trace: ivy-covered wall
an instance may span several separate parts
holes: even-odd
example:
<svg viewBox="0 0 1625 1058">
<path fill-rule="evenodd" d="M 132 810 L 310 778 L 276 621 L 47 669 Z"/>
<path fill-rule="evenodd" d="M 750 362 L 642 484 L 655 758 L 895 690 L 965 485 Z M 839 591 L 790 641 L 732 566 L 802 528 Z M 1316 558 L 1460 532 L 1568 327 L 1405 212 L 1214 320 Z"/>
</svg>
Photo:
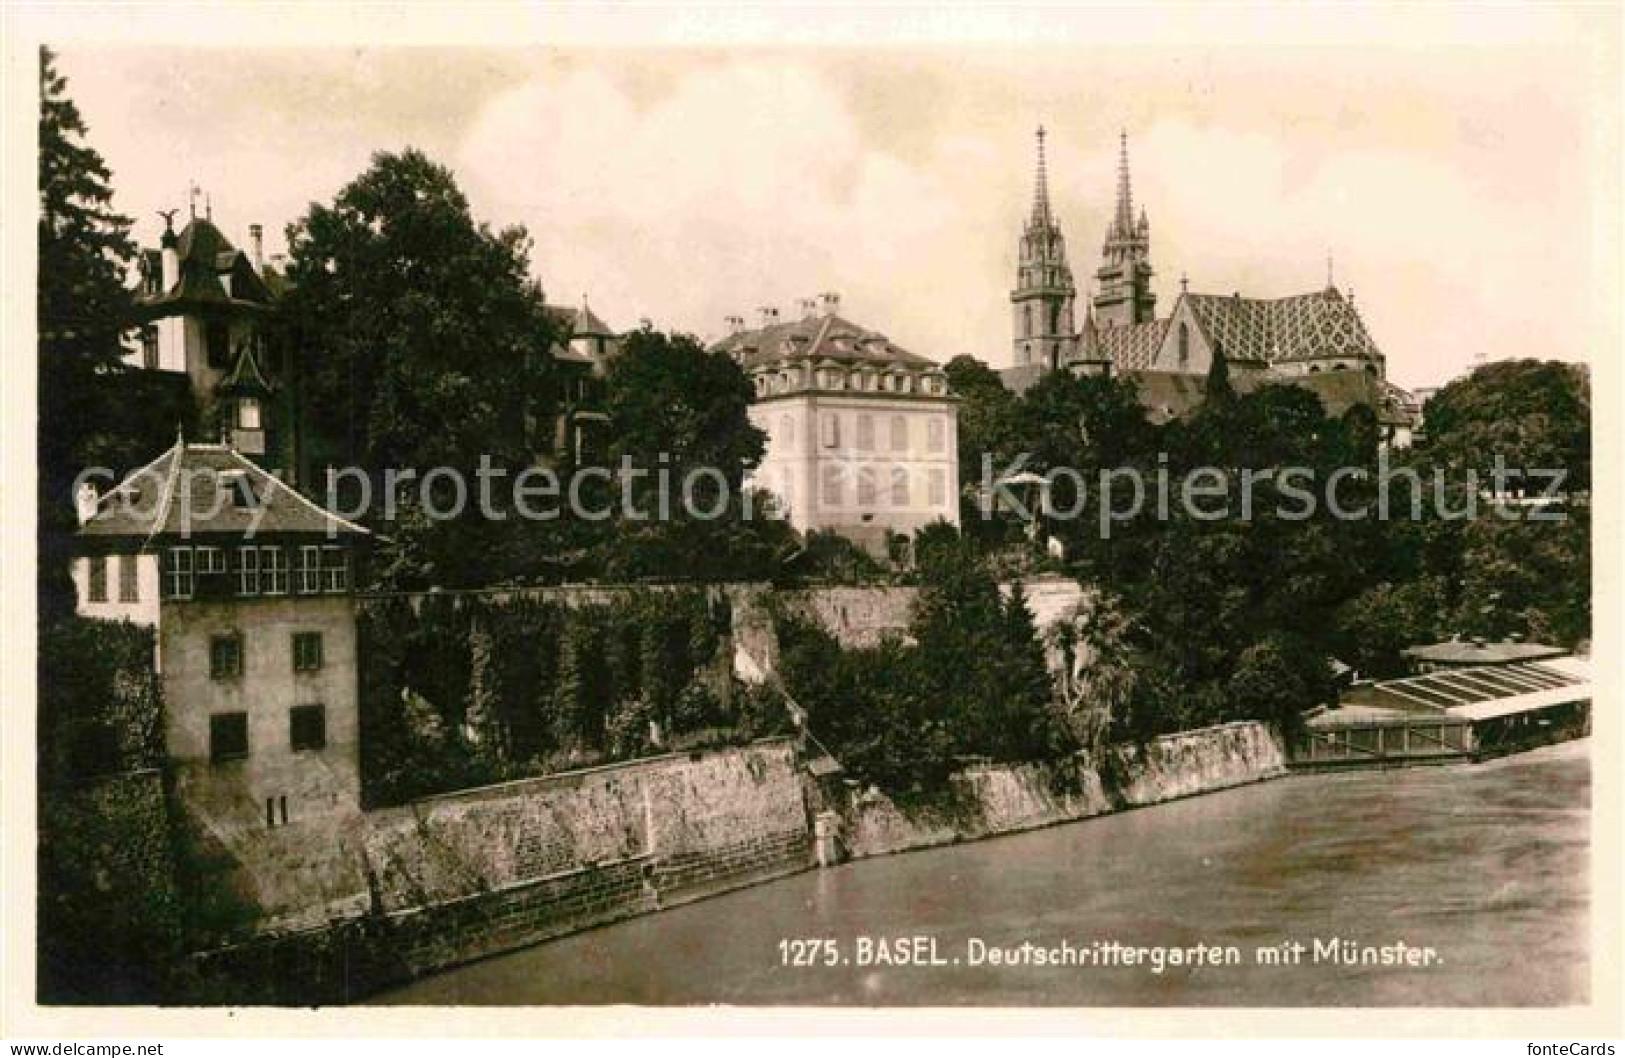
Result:
<svg viewBox="0 0 1625 1058">
<path fill-rule="evenodd" d="M 363 601 L 359 615 L 363 792 L 368 806 L 386 805 L 445 791 L 643 756 L 650 752 L 739 743 L 783 730 L 785 713 L 765 691 L 738 686 L 732 677 L 732 606 L 726 593 L 665 588 L 630 589 L 571 598 L 554 593 L 386 595 Z"/>
</svg>

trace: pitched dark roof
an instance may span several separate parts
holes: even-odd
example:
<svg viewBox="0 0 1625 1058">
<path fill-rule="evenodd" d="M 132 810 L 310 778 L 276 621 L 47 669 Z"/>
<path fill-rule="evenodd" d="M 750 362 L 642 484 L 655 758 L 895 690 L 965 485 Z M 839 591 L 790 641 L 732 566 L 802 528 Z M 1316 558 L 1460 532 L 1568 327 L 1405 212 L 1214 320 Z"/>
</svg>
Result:
<svg viewBox="0 0 1625 1058">
<path fill-rule="evenodd" d="M 607 338 L 612 339 L 617 337 L 616 333 L 584 303 L 579 307 L 555 305 L 544 305 L 543 310 L 559 331 L 559 338 L 550 351 L 553 359 L 564 362 L 591 365 L 597 363 L 593 357 L 575 350 L 570 344 L 571 339 L 579 337 Z"/>
<path fill-rule="evenodd" d="M 239 453 L 223 445 L 186 444 L 179 442 L 151 463 L 128 476 L 119 486 L 102 497 L 95 514 L 78 529 L 79 537 L 87 539 L 129 539 L 142 540 L 185 538 L 201 534 L 358 536 L 371 534 L 360 526 L 327 512 Z M 251 488 L 254 502 L 245 506 L 237 501 L 243 490 Z"/>
<path fill-rule="evenodd" d="M 808 317 L 729 335 L 712 346 L 713 351 L 734 356 L 747 370 L 785 360 L 809 357 L 849 364 L 869 363 L 878 366 L 897 364 L 924 369 L 937 368 L 935 361 L 902 349 L 880 333 L 857 325 L 836 314 Z"/>
<path fill-rule="evenodd" d="M 1209 341 L 1220 346 L 1229 360 L 1275 363 L 1324 358 L 1343 358 L 1375 360 L 1383 359 L 1352 304 L 1333 287 L 1321 291 L 1282 298 L 1266 299 L 1188 293 L 1182 295 Z"/>
<path fill-rule="evenodd" d="M 138 310 L 146 318 L 163 315 L 175 307 L 208 305 L 256 310 L 276 295 L 243 252 L 235 248 L 209 219 L 192 218 L 176 239 L 179 279 L 170 290 L 137 298 Z M 161 272 L 161 254 L 146 257 Z M 221 277 L 230 277 L 230 293 Z"/>
</svg>

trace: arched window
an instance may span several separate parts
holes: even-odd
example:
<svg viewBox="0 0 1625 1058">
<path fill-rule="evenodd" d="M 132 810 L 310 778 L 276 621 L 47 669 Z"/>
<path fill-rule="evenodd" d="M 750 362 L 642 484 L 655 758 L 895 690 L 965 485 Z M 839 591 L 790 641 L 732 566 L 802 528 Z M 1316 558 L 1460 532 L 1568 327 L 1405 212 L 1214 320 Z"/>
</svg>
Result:
<svg viewBox="0 0 1625 1058">
<path fill-rule="evenodd" d="M 1182 366 L 1188 363 L 1189 357 L 1189 331 L 1188 324 L 1182 321 L 1179 326 L 1178 337 L 1178 361 Z"/>
</svg>

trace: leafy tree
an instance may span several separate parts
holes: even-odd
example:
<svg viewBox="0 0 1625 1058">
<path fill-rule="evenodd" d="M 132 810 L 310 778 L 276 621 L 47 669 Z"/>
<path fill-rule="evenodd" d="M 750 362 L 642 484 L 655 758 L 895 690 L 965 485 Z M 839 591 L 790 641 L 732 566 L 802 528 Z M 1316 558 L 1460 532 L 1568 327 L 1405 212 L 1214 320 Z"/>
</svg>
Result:
<svg viewBox="0 0 1625 1058">
<path fill-rule="evenodd" d="M 1567 489 L 1589 489 L 1591 452 L 1589 375 L 1584 366 L 1560 362 L 1528 359 L 1490 363 L 1441 389 L 1424 407 L 1424 430 L 1417 452 L 1426 464 L 1460 469 L 1473 468 L 1487 478 L 1497 454 L 1513 469 L 1562 469 L 1568 473 Z"/>
<path fill-rule="evenodd" d="M 278 310 L 294 328 L 319 340 L 305 368 L 306 406 L 313 422 L 341 457 L 368 470 L 471 466 L 479 453 L 512 467 L 530 455 L 524 416 L 547 410 L 552 330 L 539 287 L 528 276 L 530 238 L 519 226 L 494 232 L 474 218 L 450 171 L 410 147 L 398 154 L 378 152 L 367 170 L 344 187 L 330 205 L 315 204 L 288 228 L 290 290 Z"/>
<path fill-rule="evenodd" d="M 1242 652 L 1226 687 L 1227 695 L 1243 704 L 1246 714 L 1271 723 L 1290 736 L 1301 728 L 1301 713 L 1332 698 L 1330 671 L 1323 658 L 1316 655 L 1309 645 L 1295 642 L 1286 634 L 1277 633 L 1255 643 Z"/>
<path fill-rule="evenodd" d="M 728 488 L 737 493 L 744 475 L 758 464 L 765 451 L 766 435 L 749 421 L 748 408 L 755 392 L 741 368 L 730 358 L 712 354 L 694 336 L 643 329 L 625 336 L 621 351 L 610 362 L 606 378 L 613 438 L 610 451 L 616 464 L 623 458 L 650 472 L 669 465 L 675 483 L 687 470 L 712 469 L 720 473 Z"/>
<path fill-rule="evenodd" d="M 960 400 L 957 418 L 959 478 L 963 486 L 980 485 L 984 477 L 984 459 L 990 459 L 996 474 L 1020 451 L 1020 399 L 1005 387 L 997 372 L 981 361 L 967 355 L 959 355 L 943 366 L 950 389 Z M 1009 513 L 993 518 L 985 517 L 975 489 L 969 489 L 961 498 L 961 523 L 968 535 L 995 542 L 1011 534 Z"/>
<path fill-rule="evenodd" d="M 1366 677 L 1393 677 L 1404 673 L 1407 667 L 1402 653 L 1405 648 L 1434 640 L 1442 633 L 1441 622 L 1445 616 L 1442 584 L 1433 579 L 1422 579 L 1399 584 L 1380 582 L 1366 589 L 1340 607 L 1337 618 L 1337 656 Z"/>
<path fill-rule="evenodd" d="M 288 228 L 290 292 L 278 302 L 276 326 L 303 338 L 302 401 L 315 448 L 325 451 L 333 463 L 360 469 L 372 478 L 375 513 L 386 468 L 426 473 L 442 467 L 459 472 L 468 488 L 461 517 L 426 521 L 384 541 L 384 568 L 394 570 L 397 587 L 481 584 L 494 574 L 490 561 L 511 553 L 502 543 L 520 532 L 515 514 L 502 523 L 482 517 L 473 489 L 483 458 L 504 482 L 529 465 L 540 435 L 550 429 L 555 398 L 549 349 L 555 337 L 539 286 L 528 277 L 530 239 L 521 227 L 493 231 L 475 219 L 451 172 L 413 148 L 395 154 L 382 152 L 327 205 L 315 204 Z M 442 513 L 454 507 L 454 490 L 443 476 L 430 500 Z"/>
<path fill-rule="evenodd" d="M 1060 734 L 1051 702 L 1052 690 L 1043 652 L 1023 595 L 1018 591 L 1006 603 L 984 560 L 967 541 L 956 547 L 940 546 L 921 557 L 920 572 L 921 587 L 909 628 L 916 644 L 920 692 L 947 721 L 960 752 L 1006 759 L 1033 759 L 1052 751 Z"/>
</svg>

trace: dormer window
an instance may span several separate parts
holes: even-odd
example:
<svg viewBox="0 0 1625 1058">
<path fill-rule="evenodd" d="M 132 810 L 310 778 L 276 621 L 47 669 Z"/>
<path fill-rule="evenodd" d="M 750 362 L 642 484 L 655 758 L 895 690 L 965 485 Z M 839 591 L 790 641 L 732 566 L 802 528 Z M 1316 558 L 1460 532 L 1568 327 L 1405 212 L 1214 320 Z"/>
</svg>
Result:
<svg viewBox="0 0 1625 1058">
<path fill-rule="evenodd" d="M 234 508 L 241 510 L 254 510 L 262 505 L 262 497 L 256 493 L 252 482 L 243 471 L 226 471 L 221 474 L 221 485 L 229 491 Z"/>
</svg>

